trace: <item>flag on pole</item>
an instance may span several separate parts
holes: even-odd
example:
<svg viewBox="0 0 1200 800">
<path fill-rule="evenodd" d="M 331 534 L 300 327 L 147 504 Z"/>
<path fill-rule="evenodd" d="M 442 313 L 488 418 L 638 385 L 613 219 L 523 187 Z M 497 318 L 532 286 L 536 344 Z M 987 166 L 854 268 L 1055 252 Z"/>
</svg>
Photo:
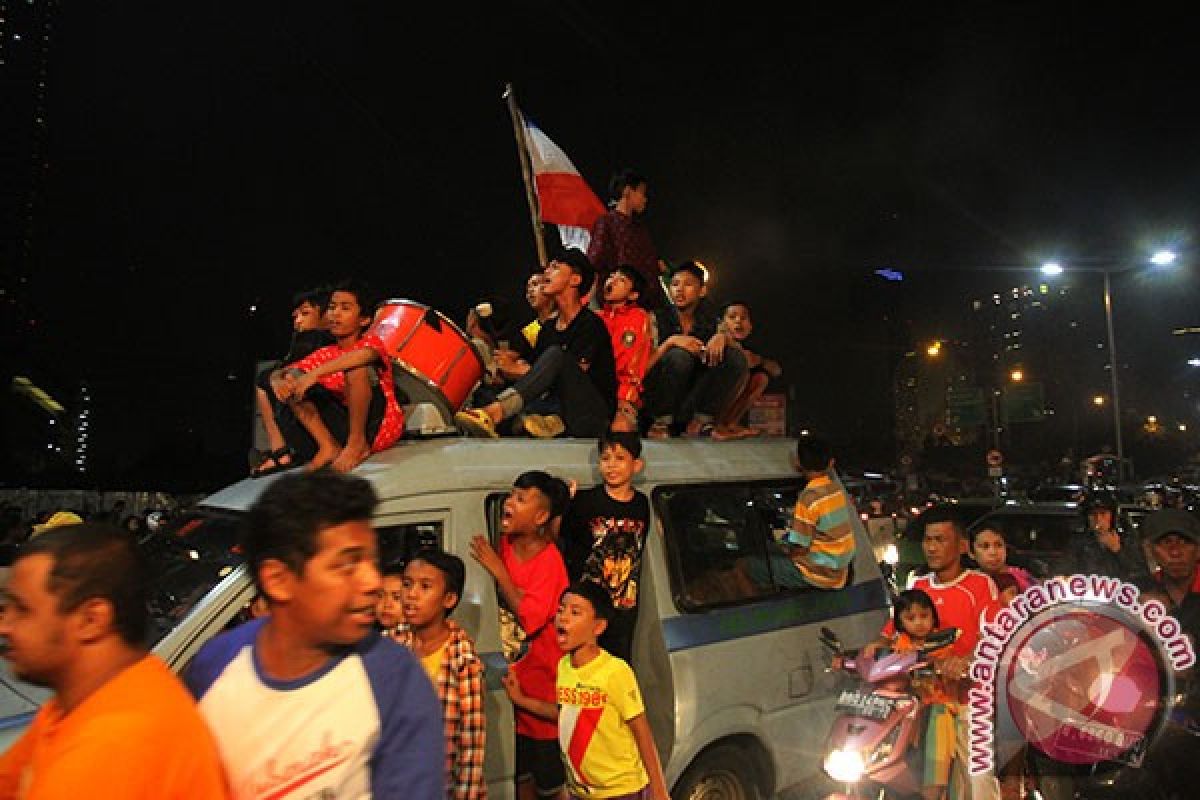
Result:
<svg viewBox="0 0 1200 800">
<path fill-rule="evenodd" d="M 595 220 L 605 212 L 604 205 L 587 184 L 562 149 L 534 124 L 522 114 L 526 142 L 542 221 L 556 224 L 563 247 L 577 247 L 586 252 L 590 239 L 590 230 Z"/>
</svg>

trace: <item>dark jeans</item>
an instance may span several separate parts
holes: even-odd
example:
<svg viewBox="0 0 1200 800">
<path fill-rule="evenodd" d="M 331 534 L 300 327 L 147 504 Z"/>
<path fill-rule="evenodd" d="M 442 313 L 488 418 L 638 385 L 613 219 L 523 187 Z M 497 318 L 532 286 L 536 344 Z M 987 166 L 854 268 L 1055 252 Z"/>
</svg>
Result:
<svg viewBox="0 0 1200 800">
<path fill-rule="evenodd" d="M 537 358 L 528 372 L 515 382 L 512 388 L 522 399 L 523 407 L 529 406 L 548 391 L 558 398 L 567 435 L 573 437 L 596 438 L 607 429 L 614 410 L 609 404 L 616 398 L 604 398 L 586 373 L 581 370 L 571 354 L 558 347 L 550 347 Z"/>
<path fill-rule="evenodd" d="M 685 422 L 696 414 L 704 415 L 711 419 L 715 418 L 732 399 L 736 390 L 747 371 L 747 363 L 743 351 L 734 347 L 726 347 L 721 363 L 710 367 L 683 348 L 671 347 L 650 370 L 645 379 L 645 415 L 654 420 L 670 416 L 674 422 Z"/>
</svg>

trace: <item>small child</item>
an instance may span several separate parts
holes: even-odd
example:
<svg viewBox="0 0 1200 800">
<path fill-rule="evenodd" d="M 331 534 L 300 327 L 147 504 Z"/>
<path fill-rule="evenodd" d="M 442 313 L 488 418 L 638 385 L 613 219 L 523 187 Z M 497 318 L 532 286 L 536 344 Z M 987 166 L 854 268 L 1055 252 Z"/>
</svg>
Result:
<svg viewBox="0 0 1200 800">
<path fill-rule="evenodd" d="M 430 678 L 441 704 L 446 742 L 446 796 L 448 800 L 474 800 L 488 796 L 484 774 L 485 734 L 483 666 L 476 654 L 473 643 L 463 628 L 448 618 L 460 601 L 465 583 L 465 565 L 458 556 L 433 548 L 420 551 L 410 559 L 402 574 L 402 609 L 403 625 L 395 638 L 413 652 Z M 390 589 L 385 577 L 384 593 Z"/>
<path fill-rule="evenodd" d="M 474 537 L 471 544 L 471 555 L 495 578 L 502 600 L 516 617 L 527 638 L 528 650 L 514 663 L 509 673 L 526 696 L 548 703 L 553 703 L 555 674 L 561 652 L 552 623 L 559 598 L 568 584 L 564 562 L 554 542 L 554 523 L 562 514 L 570 496 L 565 482 L 542 471 L 529 471 L 518 476 L 503 506 L 500 528 L 502 533 L 498 553 L 483 535 Z M 565 775 L 556 744 L 557 729 L 553 722 L 521 708 L 516 708 L 516 779 L 519 798 L 560 796 L 565 784 Z"/>
<path fill-rule="evenodd" d="M 922 796 L 924 800 L 941 800 L 948 786 L 955 750 L 957 705 L 940 678 L 913 679 L 913 687 L 927 705 L 928 720 L 923 747 L 924 756 Z M 937 609 L 929 595 L 917 588 L 900 592 L 895 601 L 893 622 L 897 633 L 890 645 L 896 652 L 911 652 L 923 646 L 927 636 L 939 628 Z"/>
<path fill-rule="evenodd" d="M 558 742 L 563 762 L 567 764 L 570 797 L 574 800 L 599 797 L 614 800 L 669 800 L 669 795 L 635 675 L 627 663 L 601 649 L 598 641 L 614 612 L 607 591 L 592 582 L 578 582 L 563 592 L 555 621 L 555 631 L 564 655 L 557 668 L 556 703 L 541 701 L 524 695 L 518 682 L 506 676 L 504 684 L 516 706 L 557 721 Z"/>
<path fill-rule="evenodd" d="M 633 636 L 636 619 L 642 555 L 650 520 L 649 502 L 646 495 L 633 487 L 633 480 L 644 467 L 641 441 L 635 432 L 608 431 L 598 439 L 599 463 L 603 484 L 577 492 L 565 517 L 560 545 L 564 552 L 569 579 L 595 582 L 608 590 L 614 612 L 599 643 L 605 650 L 626 661 L 630 661 Z"/>
<path fill-rule="evenodd" d="M 743 426 L 741 422 L 752 405 L 765 392 L 770 380 L 782 376 L 782 368 L 776 361 L 759 355 L 746 348 L 746 342 L 754 328 L 748 304 L 739 301 L 727 304 L 722 315 L 721 327 L 741 349 L 746 358 L 748 370 L 745 379 L 718 419 L 718 428 L 729 438 L 742 438 L 760 435 L 762 430 Z"/>
<path fill-rule="evenodd" d="M 404 578 L 404 563 L 392 563 L 384 566 L 381 571 L 382 579 L 382 588 L 376 608 L 376 615 L 381 635 L 397 641 L 403 633 L 402 626 L 404 622 L 403 612 Z"/>
</svg>

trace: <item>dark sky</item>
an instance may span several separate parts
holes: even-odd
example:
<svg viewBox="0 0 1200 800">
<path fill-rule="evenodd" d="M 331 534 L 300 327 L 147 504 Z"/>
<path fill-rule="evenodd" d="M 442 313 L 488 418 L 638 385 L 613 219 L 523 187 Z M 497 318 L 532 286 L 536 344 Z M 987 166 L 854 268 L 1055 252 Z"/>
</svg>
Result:
<svg viewBox="0 0 1200 800">
<path fill-rule="evenodd" d="M 210 488 L 240 475 L 249 436 L 247 388 L 253 358 L 277 356 L 287 346 L 287 299 L 294 290 L 352 273 L 459 318 L 471 302 L 490 292 L 516 293 L 535 258 L 502 86 L 512 80 L 523 108 L 567 153 L 599 193 L 615 168 L 634 165 L 652 180 L 648 225 L 668 261 L 697 258 L 716 267 L 716 298 L 746 297 L 757 312 L 759 349 L 777 355 L 798 383 L 799 422 L 828 430 L 854 429 L 875 442 L 890 431 L 890 371 L 903 330 L 926 336 L 943 313 L 946 283 L 930 276 L 902 291 L 868 279 L 879 265 L 921 273 L 1088 258 L 1120 263 L 1165 236 L 1187 247 L 1200 203 L 1200 132 L 1195 111 L 1195 25 L 1142 4 L 1115 15 L 1085 4 L 1011 4 L 984 10 L 972 4 L 866 5 L 785 15 L 746 3 L 587 3 L 570 1 L 484 5 L 362 2 L 63 3 L 51 56 L 49 161 L 35 253 L 33 371 L 51 388 L 86 376 L 97 394 L 95 480 L 104 483 L 167 479 Z M 1122 294 L 1131 353 L 1165 348 L 1169 324 L 1190 324 L 1197 280 L 1187 277 L 1175 288 Z"/>
</svg>

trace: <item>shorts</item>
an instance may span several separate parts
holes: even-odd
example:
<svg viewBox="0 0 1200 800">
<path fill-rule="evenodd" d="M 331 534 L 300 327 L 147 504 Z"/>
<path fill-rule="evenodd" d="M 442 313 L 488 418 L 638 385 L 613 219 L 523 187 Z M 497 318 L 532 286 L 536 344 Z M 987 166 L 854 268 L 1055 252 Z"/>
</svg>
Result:
<svg viewBox="0 0 1200 800">
<path fill-rule="evenodd" d="M 539 796 L 551 797 L 559 794 L 565 786 L 566 778 L 561 756 L 558 739 L 545 740 L 532 738 L 521 734 L 516 734 L 515 767 L 517 784 L 532 780 Z"/>
</svg>

